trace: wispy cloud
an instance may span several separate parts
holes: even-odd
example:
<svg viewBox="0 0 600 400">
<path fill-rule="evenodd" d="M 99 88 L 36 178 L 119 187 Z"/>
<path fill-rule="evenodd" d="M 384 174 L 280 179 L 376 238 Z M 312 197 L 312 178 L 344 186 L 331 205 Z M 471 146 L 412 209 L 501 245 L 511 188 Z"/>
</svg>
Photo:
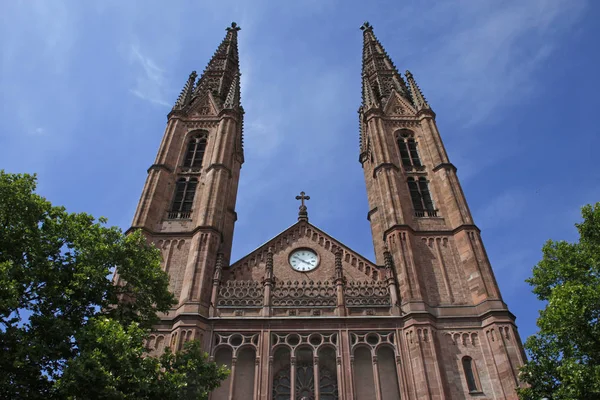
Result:
<svg viewBox="0 0 600 400">
<path fill-rule="evenodd" d="M 167 107 L 172 105 L 166 100 L 165 71 L 155 63 L 155 61 L 148 56 L 144 55 L 137 44 L 132 44 L 130 48 L 130 60 L 134 67 L 139 69 L 135 79 L 135 87 L 129 91 L 136 96 L 146 101 Z"/>
<path fill-rule="evenodd" d="M 475 221 L 482 229 L 489 230 L 512 222 L 520 217 L 522 212 L 526 209 L 528 194 L 519 189 L 510 189 L 499 194 L 492 198 L 488 198 L 486 203 L 481 210 L 477 210 L 474 214 Z"/>
<path fill-rule="evenodd" d="M 416 37 L 423 47 L 412 47 L 417 60 L 415 68 L 420 76 L 426 77 L 428 91 L 433 92 L 438 104 L 452 105 L 452 114 L 466 125 L 476 124 L 490 117 L 497 108 L 525 101 L 538 87 L 534 75 L 556 48 L 556 42 L 560 40 L 565 31 L 572 28 L 576 21 L 581 17 L 586 5 L 585 0 L 512 0 L 500 2 L 485 2 L 469 0 L 455 2 L 439 2 L 421 18 L 414 18 Z M 431 40 L 434 34 L 437 40 Z"/>
</svg>

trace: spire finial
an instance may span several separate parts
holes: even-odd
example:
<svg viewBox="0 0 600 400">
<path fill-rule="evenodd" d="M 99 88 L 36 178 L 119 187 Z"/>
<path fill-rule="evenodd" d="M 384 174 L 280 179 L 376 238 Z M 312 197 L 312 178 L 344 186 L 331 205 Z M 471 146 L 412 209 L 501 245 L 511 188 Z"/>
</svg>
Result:
<svg viewBox="0 0 600 400">
<path fill-rule="evenodd" d="M 300 195 L 296 196 L 296 200 L 301 200 L 301 205 L 299 208 L 298 220 L 300 221 L 304 221 L 308 222 L 308 215 L 307 208 L 305 204 L 305 200 L 310 200 L 310 196 L 307 196 L 304 191 L 300 191 Z"/>
<path fill-rule="evenodd" d="M 367 21 L 366 21 L 361 25 L 360 29 L 364 31 L 365 32 L 373 29 L 372 25 Z"/>
<path fill-rule="evenodd" d="M 225 29 L 229 32 L 230 31 L 234 31 L 236 32 L 242 29 L 237 25 L 237 23 L 236 22 L 232 22 L 230 27 L 228 27 Z"/>
</svg>

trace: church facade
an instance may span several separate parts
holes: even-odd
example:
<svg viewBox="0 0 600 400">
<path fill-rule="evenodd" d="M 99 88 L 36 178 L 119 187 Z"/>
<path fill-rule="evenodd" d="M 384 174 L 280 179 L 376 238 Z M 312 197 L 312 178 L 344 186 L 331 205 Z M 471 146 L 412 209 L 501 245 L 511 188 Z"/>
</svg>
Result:
<svg viewBox="0 0 600 400">
<path fill-rule="evenodd" d="M 433 113 L 410 71 L 401 76 L 368 23 L 363 24 L 362 103 L 359 109 L 359 161 L 363 168 L 370 210 L 365 210 L 371 225 L 376 260 L 365 258 L 309 222 L 304 191 L 298 197 L 301 203 L 298 222 L 238 261 L 230 261 L 238 183 L 244 158 L 243 139 L 243 110 L 240 100 L 240 73 L 237 38 L 239 27 L 233 22 L 201 77 L 193 71 L 168 117 L 167 126 L 154 164 L 150 168 L 131 229 L 140 229 L 163 253 L 163 268 L 170 276 L 170 288 L 179 304 L 162 316 L 147 344 L 153 356 L 168 348 L 179 350 L 187 340 L 200 340 L 212 360 L 229 366 L 232 374 L 211 396 L 211 400 L 313 400 L 471 399 L 517 399 L 518 369 L 526 360 L 513 316 L 502 299 L 496 280 L 452 163 L 445 150 Z"/>
</svg>

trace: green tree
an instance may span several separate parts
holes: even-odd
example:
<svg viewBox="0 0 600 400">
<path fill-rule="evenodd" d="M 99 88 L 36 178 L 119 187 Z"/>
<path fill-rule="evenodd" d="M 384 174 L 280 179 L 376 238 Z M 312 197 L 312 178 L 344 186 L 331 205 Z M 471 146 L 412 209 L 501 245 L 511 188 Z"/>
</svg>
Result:
<svg viewBox="0 0 600 400">
<path fill-rule="evenodd" d="M 227 370 L 207 361 L 198 344 L 192 343 L 180 353 L 154 358 L 145 356 L 144 341 L 152 324 L 157 322 L 157 312 L 166 312 L 175 302 L 168 289 L 168 277 L 160 268 L 160 252 L 146 241 L 140 231 L 126 236 L 117 227 L 107 227 L 105 219 L 96 220 L 86 213 L 69 213 L 62 207 L 57 207 L 35 193 L 36 176 L 0 172 L 0 398 L 45 399 L 59 398 L 106 399 L 204 399 L 227 375 Z M 109 277 L 117 266 L 123 285 L 114 285 Z M 119 301 L 124 298 L 135 301 Z"/>
<path fill-rule="evenodd" d="M 600 203 L 582 207 L 583 222 L 576 225 L 580 236 L 579 243 L 568 243 L 564 241 L 548 241 L 543 248 L 543 259 L 533 268 L 533 276 L 526 281 L 533 286 L 533 291 L 546 305 L 537 321 L 539 332 L 528 338 L 525 344 L 530 360 L 521 370 L 521 379 L 530 386 L 519 390 L 520 399 L 539 399 L 546 397 L 553 400 L 568 399 L 600 399 Z"/>
</svg>

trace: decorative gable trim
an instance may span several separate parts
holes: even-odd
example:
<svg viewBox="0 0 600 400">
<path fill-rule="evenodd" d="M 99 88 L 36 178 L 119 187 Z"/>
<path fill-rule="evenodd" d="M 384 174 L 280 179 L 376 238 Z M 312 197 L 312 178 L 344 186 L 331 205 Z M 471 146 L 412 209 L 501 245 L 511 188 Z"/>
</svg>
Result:
<svg viewBox="0 0 600 400">
<path fill-rule="evenodd" d="M 204 95 L 196 98 L 192 100 L 186 111 L 190 117 L 211 116 L 215 116 L 219 114 L 220 110 L 211 93 L 207 93 Z"/>
<path fill-rule="evenodd" d="M 375 280 L 383 280 L 383 267 L 378 266 L 325 233 L 308 222 L 299 221 L 246 256 L 235 262 L 230 266 L 229 270 L 234 270 L 238 268 L 245 270 L 256 267 L 265 261 L 270 247 L 273 253 L 283 251 L 293 244 L 298 239 L 302 237 L 310 238 L 313 242 L 324 250 L 334 252 L 337 247 L 342 251 L 342 260 L 364 274 L 367 278 Z"/>
<path fill-rule="evenodd" d="M 417 111 L 410 102 L 398 94 L 396 90 L 394 89 L 388 99 L 383 109 L 385 114 L 389 116 L 412 116 L 416 115 Z"/>
</svg>

